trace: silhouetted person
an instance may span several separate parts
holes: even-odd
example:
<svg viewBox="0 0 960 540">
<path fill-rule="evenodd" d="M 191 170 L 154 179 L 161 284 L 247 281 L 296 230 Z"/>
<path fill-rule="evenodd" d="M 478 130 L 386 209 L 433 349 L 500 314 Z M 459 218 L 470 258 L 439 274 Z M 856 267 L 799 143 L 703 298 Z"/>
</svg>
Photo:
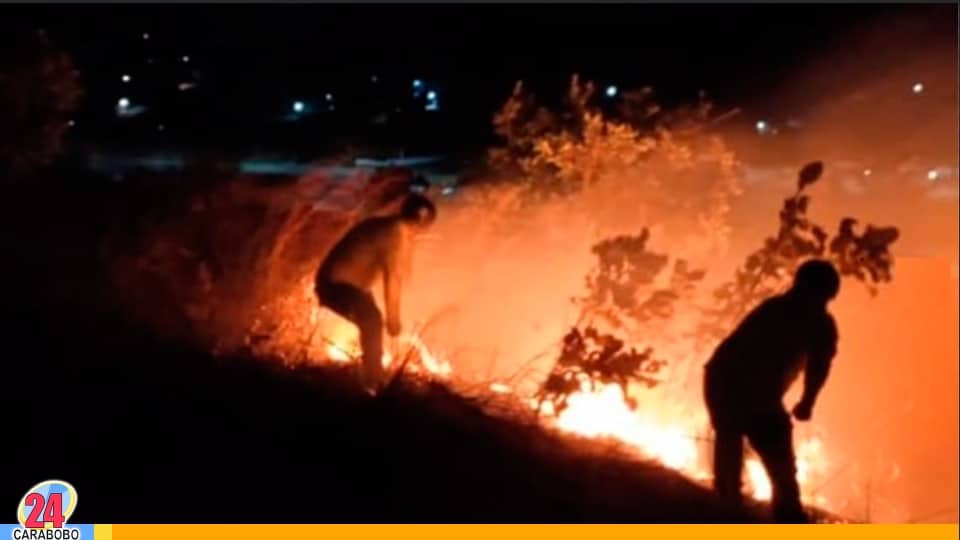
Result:
<svg viewBox="0 0 960 540">
<path fill-rule="evenodd" d="M 391 336 L 397 336 L 401 331 L 400 303 L 404 279 L 410 275 L 413 238 L 435 221 L 436 209 L 430 200 L 420 195 L 410 194 L 403 202 L 399 214 L 366 219 L 353 227 L 331 250 L 317 272 L 315 283 L 319 302 L 355 324 L 358 328 L 363 355 L 363 366 L 366 383 L 376 387 L 382 380 L 382 366 L 384 318 L 370 291 L 376 280 L 382 277 L 386 319 L 386 329 Z"/>
<path fill-rule="evenodd" d="M 720 495 L 737 504 L 742 503 L 741 486 L 743 459 L 743 437 L 747 439 L 760 458 L 771 481 L 774 518 L 779 522 L 805 522 L 807 518 L 801 504 L 792 439 L 792 423 L 783 403 L 783 396 L 801 372 L 805 372 L 802 398 L 793 409 L 793 416 L 800 421 L 810 420 L 817 397 L 826 380 L 836 349 L 838 336 L 834 320 L 827 310 L 827 303 L 839 293 L 840 277 L 830 262 L 816 260 L 804 263 L 797 271 L 793 285 L 788 292 L 768 299 L 746 316 L 733 333 L 720 344 L 706 366 L 704 388 L 706 401 L 716 438 L 714 450 L 714 487 Z"/>
</svg>

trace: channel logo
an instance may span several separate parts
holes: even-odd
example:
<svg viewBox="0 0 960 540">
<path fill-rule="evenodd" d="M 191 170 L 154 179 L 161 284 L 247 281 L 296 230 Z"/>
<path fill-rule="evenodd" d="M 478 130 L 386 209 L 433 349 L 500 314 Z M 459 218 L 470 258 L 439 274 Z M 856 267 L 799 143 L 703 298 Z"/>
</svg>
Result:
<svg viewBox="0 0 960 540">
<path fill-rule="evenodd" d="M 70 483 L 60 480 L 49 480 L 39 483 L 30 488 L 20 501 L 17 510 L 18 527 L 11 527 L 11 540 L 79 540 L 81 536 L 81 529 L 77 527 L 68 527 L 67 523 L 76 508 L 78 499 L 77 491 Z"/>
</svg>

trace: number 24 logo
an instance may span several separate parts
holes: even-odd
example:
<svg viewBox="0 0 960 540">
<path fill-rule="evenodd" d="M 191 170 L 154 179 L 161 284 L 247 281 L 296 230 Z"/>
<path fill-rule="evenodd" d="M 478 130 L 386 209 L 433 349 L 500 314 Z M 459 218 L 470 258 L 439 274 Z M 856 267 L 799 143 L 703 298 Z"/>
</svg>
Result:
<svg viewBox="0 0 960 540">
<path fill-rule="evenodd" d="M 54 528 L 61 528 L 64 521 L 62 498 L 62 493 L 50 493 L 46 501 L 42 495 L 38 493 L 29 493 L 26 497 L 25 505 L 32 508 L 24 524 L 26 528 L 43 528 L 46 523 L 51 523 Z M 43 519 L 40 519 L 42 513 Z"/>
<path fill-rule="evenodd" d="M 21 501 L 18 515 L 21 525 L 28 529 L 57 528 L 62 528 L 76 507 L 77 497 L 77 492 L 69 483 L 57 480 L 49 480 L 32 487 Z"/>
</svg>

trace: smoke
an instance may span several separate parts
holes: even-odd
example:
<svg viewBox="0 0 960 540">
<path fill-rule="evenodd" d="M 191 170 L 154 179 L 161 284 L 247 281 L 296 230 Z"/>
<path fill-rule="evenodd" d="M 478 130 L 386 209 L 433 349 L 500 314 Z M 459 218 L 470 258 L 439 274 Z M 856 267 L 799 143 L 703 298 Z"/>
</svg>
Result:
<svg viewBox="0 0 960 540">
<path fill-rule="evenodd" d="M 958 300 L 957 277 L 958 229 L 958 56 L 956 6 L 942 6 L 877 21 L 851 37 L 833 44 L 793 80 L 784 100 L 795 102 L 803 93 L 818 96 L 806 115 L 806 127 L 797 135 L 796 148 L 826 160 L 829 171 L 812 213 L 828 223 L 847 211 L 870 220 L 898 225 L 902 234 L 895 251 L 898 255 L 893 283 L 872 299 L 855 287 L 846 287 L 834 308 L 841 331 L 841 350 L 816 419 L 828 430 L 837 451 L 843 453 L 849 469 L 836 475 L 834 490 L 847 492 L 847 514 L 879 521 L 935 520 L 956 522 L 958 497 Z"/>
<path fill-rule="evenodd" d="M 872 298 L 860 284 L 848 282 L 832 309 L 840 325 L 841 351 L 811 425 L 798 425 L 798 436 L 824 435 L 830 460 L 821 491 L 833 510 L 853 518 L 897 522 L 929 519 L 956 522 L 958 485 L 957 254 L 958 249 L 957 146 L 957 43 L 954 11 L 950 28 L 920 23 L 928 15 L 879 21 L 844 41 L 830 44 L 780 92 L 785 108 L 795 108 L 799 128 L 775 141 L 732 130 L 725 137 L 744 164 L 744 194 L 730 199 L 732 232 L 724 249 L 711 246 L 691 256 L 715 279 L 729 278 L 731 269 L 772 230 L 781 201 L 791 192 L 797 166 L 812 158 L 826 162 L 825 179 L 812 189 L 811 217 L 831 227 L 848 214 L 870 223 L 900 227 L 894 281 Z M 692 254 L 712 235 L 671 230 L 676 214 L 624 201 L 643 201 L 651 188 L 620 178 L 579 197 L 520 208 L 514 188 L 472 188 L 440 203 L 440 218 L 432 235 L 419 246 L 408 317 L 426 323 L 424 338 L 466 378 L 489 380 L 521 376 L 527 391 L 545 377 L 564 332 L 577 321 L 579 310 L 570 299 L 584 293 L 584 278 L 593 264 L 590 246 L 611 233 L 635 233 L 652 226 L 654 248 L 672 256 Z M 675 383 L 664 390 L 693 408 L 700 403 L 697 368 L 704 360 L 690 350 L 670 349 L 664 336 L 650 336 L 648 341 L 667 349 Z M 667 183 L 674 170 L 651 171 Z"/>
</svg>

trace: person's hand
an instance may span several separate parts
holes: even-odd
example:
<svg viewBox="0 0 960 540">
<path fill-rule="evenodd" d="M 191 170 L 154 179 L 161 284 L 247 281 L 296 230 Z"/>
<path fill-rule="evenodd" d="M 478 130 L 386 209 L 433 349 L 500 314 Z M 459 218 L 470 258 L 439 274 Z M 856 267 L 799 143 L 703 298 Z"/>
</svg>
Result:
<svg viewBox="0 0 960 540">
<path fill-rule="evenodd" d="M 397 319 L 389 319 L 387 322 L 387 328 L 388 334 L 392 337 L 398 337 L 402 330 L 402 326 L 401 322 Z"/>
<path fill-rule="evenodd" d="M 802 401 L 797 403 L 792 412 L 794 417 L 799 421 L 808 421 L 812 416 L 812 410 L 813 404 L 806 402 Z"/>
</svg>

